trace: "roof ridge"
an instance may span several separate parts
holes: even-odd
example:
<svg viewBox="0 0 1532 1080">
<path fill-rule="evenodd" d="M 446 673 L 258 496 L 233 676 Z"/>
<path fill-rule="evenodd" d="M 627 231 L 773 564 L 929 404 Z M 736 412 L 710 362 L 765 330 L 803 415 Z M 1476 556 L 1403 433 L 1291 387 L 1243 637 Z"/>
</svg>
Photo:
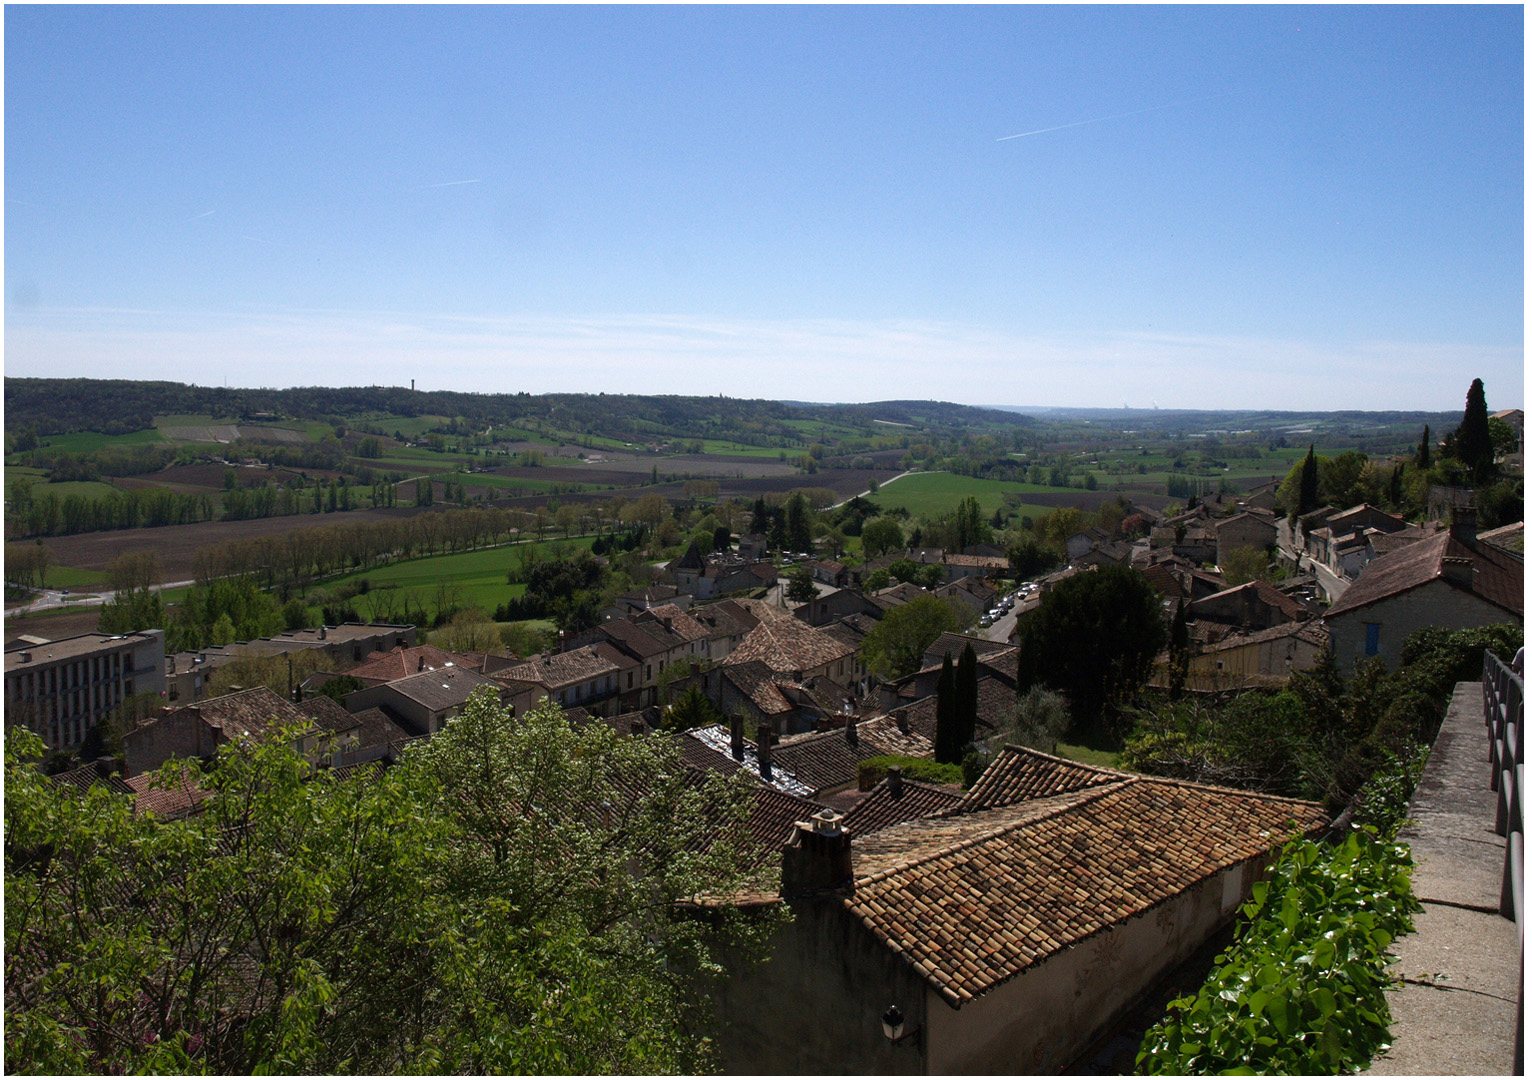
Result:
<svg viewBox="0 0 1532 1080">
<path fill-rule="evenodd" d="M 865 878 L 855 878 L 855 883 L 859 885 L 879 882 L 895 874 L 936 859 L 946 857 L 1010 832 L 1022 824 L 1033 824 L 1051 819 L 1127 787 L 1136 781 L 1138 777 L 1130 776 L 1121 781 L 1081 788 L 1037 799 L 1023 800 L 1003 807 L 982 809 L 960 814 L 945 812 L 938 815 L 947 821 L 957 817 L 971 817 L 978 814 L 1014 812 L 1023 807 L 1034 806 L 1045 799 L 1060 800 L 1055 806 L 1022 822 L 1010 821 L 894 864 Z M 846 901 L 854 902 L 854 895 Z M 925 820 L 917 818 L 910 821 Z"/>
</svg>

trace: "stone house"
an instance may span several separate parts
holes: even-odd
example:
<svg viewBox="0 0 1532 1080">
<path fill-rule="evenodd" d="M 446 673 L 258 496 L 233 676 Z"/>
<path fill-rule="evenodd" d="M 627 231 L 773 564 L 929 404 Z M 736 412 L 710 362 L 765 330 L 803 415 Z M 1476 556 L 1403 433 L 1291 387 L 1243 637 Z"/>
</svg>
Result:
<svg viewBox="0 0 1532 1080">
<path fill-rule="evenodd" d="M 639 669 L 638 663 L 616 647 L 604 641 L 563 652 L 544 654 L 496 674 L 494 678 L 504 688 L 514 690 L 521 686 L 536 687 L 534 699 L 549 698 L 565 708 L 579 707 L 594 715 L 610 716 L 623 711 L 621 703 Z"/>
<path fill-rule="evenodd" d="M 1412 632 L 1427 626 L 1461 629 L 1498 623 L 1522 624 L 1524 609 L 1523 559 L 1494 545 L 1477 541 L 1473 508 L 1457 508 L 1450 529 L 1371 562 L 1324 617 L 1339 669 L 1348 674 L 1358 661 L 1376 654 L 1392 668 L 1398 665 L 1402 645 Z"/>
<path fill-rule="evenodd" d="M 1251 629 L 1263 629 L 1281 624 L 1307 620 L 1315 614 L 1299 601 L 1281 592 L 1266 582 L 1257 580 L 1195 600 L 1186 606 L 1188 619 L 1216 622 Z"/>
<path fill-rule="evenodd" d="M 346 696 L 344 704 L 348 711 L 359 712 L 375 707 L 413 736 L 432 735 L 460 712 L 473 692 L 483 686 L 491 686 L 504 697 L 504 688 L 493 679 L 463 668 L 448 666 L 356 691 Z"/>
<path fill-rule="evenodd" d="M 1220 566 L 1235 549 L 1248 546 L 1264 551 L 1276 544 L 1277 530 L 1274 518 L 1270 515 L 1246 511 L 1214 522 L 1212 527 L 1216 537 L 1217 552 L 1216 559 Z"/>
<path fill-rule="evenodd" d="M 1293 671 L 1311 669 L 1329 646 L 1329 635 L 1317 621 L 1279 623 L 1264 629 L 1225 633 L 1193 645 L 1184 685 L 1191 690 L 1213 692 L 1237 689 L 1281 687 Z M 1156 661 L 1156 670 L 1151 685 L 1168 686 L 1168 655 L 1163 653 Z"/>
<path fill-rule="evenodd" d="M 792 613 L 794 617 L 811 626 L 820 627 L 849 615 L 864 614 L 877 618 L 881 617 L 884 609 L 872 602 L 855 589 L 842 588 L 819 596 L 795 608 Z"/>
<path fill-rule="evenodd" d="M 1008 746 L 957 805 L 853 837 L 833 812 L 799 823 L 784 850 L 780 888 L 705 901 L 697 908 L 789 906 L 795 917 L 775 935 L 767 963 L 735 972 L 721 987 L 717 1005 L 728 1037 L 721 1043 L 726 1071 L 756 1073 L 1039 1074 L 1064 1070 L 1167 972 L 1231 920 L 1275 848 L 1294 830 L 1313 835 L 1328 823 L 1316 804 L 1087 767 Z M 903 1015 L 902 1037 L 893 1042 L 881 1021 L 892 1006 Z"/>
<path fill-rule="evenodd" d="M 297 725 L 317 739 L 317 728 L 313 718 L 265 686 L 250 689 L 206 699 L 194 704 L 168 709 L 123 735 L 121 740 L 125 764 L 124 775 L 129 778 L 156 769 L 169 760 L 183 758 L 210 759 L 221 745 L 245 738 L 261 738 L 278 726 Z M 305 751 L 313 748 L 306 744 Z"/>
</svg>

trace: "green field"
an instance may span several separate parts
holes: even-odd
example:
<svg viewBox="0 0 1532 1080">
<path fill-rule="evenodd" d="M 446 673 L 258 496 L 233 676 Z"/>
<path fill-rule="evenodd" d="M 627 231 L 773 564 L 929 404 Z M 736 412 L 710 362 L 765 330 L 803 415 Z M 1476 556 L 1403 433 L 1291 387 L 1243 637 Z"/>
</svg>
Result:
<svg viewBox="0 0 1532 1080">
<path fill-rule="evenodd" d="M 490 616 L 498 605 L 525 592 L 525 585 L 507 583 L 507 573 L 519 560 L 521 545 L 507 546 L 406 561 L 326 580 L 319 587 L 327 589 L 366 578 L 374 590 L 382 585 L 413 591 L 427 611 L 435 616 L 438 585 L 445 585 L 458 590 L 458 600 L 465 606 L 478 607 Z M 593 537 L 538 541 L 539 550 L 550 551 L 556 547 L 589 549 Z M 364 595 L 353 601 L 365 617 L 368 601 Z"/>
<path fill-rule="evenodd" d="M 881 507 L 905 507 L 914 517 L 930 517 L 953 510 L 965 497 L 976 497 L 986 517 L 1003 505 L 1005 495 L 1053 492 L 1064 490 L 1017 482 L 987 480 L 946 473 L 921 473 L 898 478 L 884 485 L 868 500 Z M 1021 512 L 1032 517 L 1048 512 L 1050 508 L 1039 505 L 1023 505 Z"/>
<path fill-rule="evenodd" d="M 45 470 L 29 467 L 7 465 L 4 470 L 4 483 L 7 500 L 11 497 L 12 490 L 17 481 L 24 479 L 31 481 L 33 499 L 46 494 L 51 494 L 61 499 L 71 495 L 83 496 L 93 500 L 116 494 L 121 494 L 121 490 L 108 483 L 100 481 L 72 481 L 55 483 L 47 481 Z"/>
<path fill-rule="evenodd" d="M 112 435 L 96 432 L 76 432 L 65 434 L 50 435 L 39 439 L 39 446 L 71 453 L 89 453 L 106 447 L 131 446 L 165 442 L 164 436 L 155 428 L 123 435 Z"/>
</svg>

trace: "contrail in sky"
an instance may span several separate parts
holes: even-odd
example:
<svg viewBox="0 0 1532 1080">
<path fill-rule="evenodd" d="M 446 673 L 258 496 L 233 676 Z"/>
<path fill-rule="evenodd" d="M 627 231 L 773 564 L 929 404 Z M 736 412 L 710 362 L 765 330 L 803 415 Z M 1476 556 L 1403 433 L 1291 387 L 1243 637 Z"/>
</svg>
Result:
<svg viewBox="0 0 1532 1080">
<path fill-rule="evenodd" d="M 436 184 L 424 185 L 415 190 L 423 190 L 453 186 L 458 186 L 482 182 L 482 178 L 477 179 L 464 180 L 441 183 Z"/>
<path fill-rule="evenodd" d="M 210 216 L 216 213 L 216 210 L 210 210 L 203 213 L 196 215 L 191 219 L 187 220 L 196 220 Z"/>
<path fill-rule="evenodd" d="M 1111 120 L 1120 119 L 1184 105 L 1199 103 L 1223 95 L 1212 95 L 1188 101 L 1173 103 L 1096 118 L 1000 137 L 996 141 L 1006 141 L 1034 135 L 1062 130 Z"/>
</svg>

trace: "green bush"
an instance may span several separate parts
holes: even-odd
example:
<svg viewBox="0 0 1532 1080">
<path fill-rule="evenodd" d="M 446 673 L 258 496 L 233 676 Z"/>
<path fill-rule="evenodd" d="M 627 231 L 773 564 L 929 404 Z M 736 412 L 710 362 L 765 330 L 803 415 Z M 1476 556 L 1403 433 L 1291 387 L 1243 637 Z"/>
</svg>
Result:
<svg viewBox="0 0 1532 1080">
<path fill-rule="evenodd" d="M 904 778 L 934 784 L 953 785 L 962 784 L 963 773 L 959 764 L 946 765 L 927 759 L 896 755 L 885 755 L 868 759 L 860 763 L 858 770 L 858 788 L 862 791 L 869 791 L 882 780 L 891 766 L 900 766 Z"/>
<path fill-rule="evenodd" d="M 1268 881 L 1257 883 L 1241 914 L 1249 921 L 1196 995 L 1171 1002 L 1166 1018 L 1146 1033 L 1137 1060 L 1138 1072 L 1149 1075 L 1239 1073 L 1334 1074 L 1362 1069 L 1388 1044 L 1390 1015 L 1384 990 L 1388 983 L 1386 950 L 1395 937 L 1414 929 L 1410 915 L 1420 909 L 1410 886 L 1411 860 L 1406 846 L 1383 842 L 1372 830 L 1363 828 L 1333 848 L 1297 838 L 1282 848 Z"/>
</svg>

